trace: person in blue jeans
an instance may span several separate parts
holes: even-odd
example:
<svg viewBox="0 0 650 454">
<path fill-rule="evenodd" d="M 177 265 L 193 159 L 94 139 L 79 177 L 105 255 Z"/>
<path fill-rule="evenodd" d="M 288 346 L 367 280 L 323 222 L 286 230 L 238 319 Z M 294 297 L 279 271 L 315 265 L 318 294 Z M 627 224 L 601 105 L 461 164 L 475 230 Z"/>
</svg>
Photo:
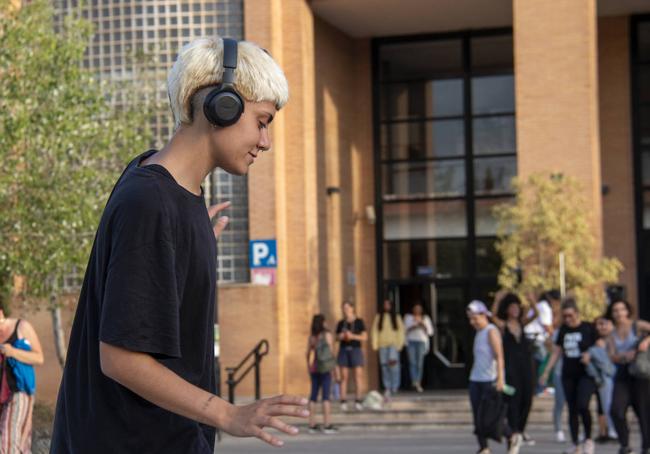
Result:
<svg viewBox="0 0 650 454">
<path fill-rule="evenodd" d="M 309 408 L 309 433 L 321 432 L 328 434 L 337 433 L 337 428 L 332 425 L 330 420 L 331 414 L 330 396 L 332 372 L 335 366 L 334 349 L 334 338 L 327 327 L 324 315 L 318 314 L 312 318 L 311 333 L 308 340 L 306 357 L 308 370 L 311 381 L 311 388 Z M 323 416 L 324 426 L 319 426 L 315 422 L 316 405 L 318 401 L 319 390 L 322 396 Z"/>
<path fill-rule="evenodd" d="M 412 313 L 406 315 L 404 321 L 406 332 L 407 350 L 409 362 L 409 369 L 412 386 L 417 392 L 424 392 L 421 384 L 423 372 L 424 359 L 429 350 L 430 341 L 430 337 L 434 335 L 434 328 L 430 317 L 424 313 L 422 304 L 416 303 L 412 309 Z"/>
<path fill-rule="evenodd" d="M 378 350 L 382 374 L 382 380 L 384 387 L 384 395 L 385 401 L 389 400 L 391 395 L 396 393 L 400 387 L 401 369 L 400 364 L 399 353 L 404 346 L 405 340 L 405 334 L 404 325 L 401 316 L 397 314 L 391 301 L 387 299 L 384 301 L 383 312 L 377 314 L 374 320 L 371 333 L 371 344 L 374 351 Z"/>
</svg>

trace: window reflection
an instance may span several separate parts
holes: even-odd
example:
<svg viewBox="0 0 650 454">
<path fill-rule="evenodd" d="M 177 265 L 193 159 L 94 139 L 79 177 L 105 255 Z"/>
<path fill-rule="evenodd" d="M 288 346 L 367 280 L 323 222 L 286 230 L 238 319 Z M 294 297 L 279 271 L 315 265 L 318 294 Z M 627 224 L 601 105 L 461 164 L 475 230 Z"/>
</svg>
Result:
<svg viewBox="0 0 650 454">
<path fill-rule="evenodd" d="M 423 202 L 411 203 L 392 203 L 383 205 L 384 223 L 384 239 L 389 240 L 435 238 L 450 238 L 463 237 L 467 235 L 467 231 L 465 207 L 465 201 L 448 201 Z"/>
<path fill-rule="evenodd" d="M 438 120 L 427 122 L 411 122 L 386 124 L 381 127 L 381 139 L 382 159 L 387 160 L 418 159 L 441 157 L 463 156 L 465 147 L 463 120 Z"/>
<path fill-rule="evenodd" d="M 488 195 L 510 193 L 512 188 L 512 180 L 516 175 L 516 162 L 514 157 L 499 157 L 497 158 L 482 158 L 474 160 L 474 184 L 475 194 L 480 195 Z"/>
<path fill-rule="evenodd" d="M 463 114 L 462 79 L 449 79 L 447 80 L 431 80 L 420 82 L 382 84 L 382 94 L 381 115 L 383 120 L 413 119 L 458 116 Z"/>
<path fill-rule="evenodd" d="M 501 117 L 497 117 L 477 118 L 473 120 L 473 153 L 476 155 L 486 155 L 493 154 L 514 153 L 516 149 L 515 124 L 514 116 L 505 116 Z"/>
<path fill-rule="evenodd" d="M 447 161 L 429 162 L 425 161 L 387 165 L 383 165 L 383 175 L 384 201 L 398 198 L 437 197 L 451 197 L 465 195 L 465 166 L 463 160 L 445 160 Z"/>
<path fill-rule="evenodd" d="M 507 113 L 514 112 L 515 108 L 514 97 L 514 77 L 511 75 L 499 75 L 501 76 L 478 77 L 472 79 L 472 110 L 473 114 L 484 114 Z"/>
</svg>

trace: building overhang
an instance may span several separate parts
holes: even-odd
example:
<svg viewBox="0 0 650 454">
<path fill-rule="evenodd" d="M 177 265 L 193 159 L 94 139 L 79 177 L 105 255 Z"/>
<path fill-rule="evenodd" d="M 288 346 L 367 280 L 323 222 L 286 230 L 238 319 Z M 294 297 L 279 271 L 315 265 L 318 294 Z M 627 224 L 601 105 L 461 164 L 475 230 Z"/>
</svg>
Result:
<svg viewBox="0 0 650 454">
<path fill-rule="evenodd" d="M 311 8 L 317 16 L 354 38 L 361 38 L 402 35 L 512 26 L 512 0 L 310 0 Z M 650 12 L 650 2 L 646 0 L 598 0 L 598 14 L 602 16 L 623 15 Z"/>
</svg>

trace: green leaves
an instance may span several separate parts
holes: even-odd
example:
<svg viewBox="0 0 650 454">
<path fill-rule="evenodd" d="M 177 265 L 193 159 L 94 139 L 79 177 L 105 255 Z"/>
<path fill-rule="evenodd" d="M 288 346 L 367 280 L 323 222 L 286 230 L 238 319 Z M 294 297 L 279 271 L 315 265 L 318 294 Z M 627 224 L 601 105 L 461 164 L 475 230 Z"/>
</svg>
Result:
<svg viewBox="0 0 650 454">
<path fill-rule="evenodd" d="M 591 224 L 589 218 L 588 206 L 582 195 L 582 188 L 576 179 L 560 175 L 536 174 L 524 182 L 515 182 L 516 202 L 511 205 L 504 205 L 494 208 L 499 223 L 497 249 L 504 260 L 498 278 L 500 286 L 513 290 L 523 295 L 538 294 L 542 291 L 560 286 L 559 255 L 562 251 L 565 255 L 567 291 L 575 296 L 583 313 L 588 317 L 601 313 L 604 307 L 604 284 L 617 282 L 622 265 L 618 259 L 599 257 Z M 518 268 L 522 270 L 523 278 L 519 284 L 517 273 Z"/>
<path fill-rule="evenodd" d="M 135 75 L 121 85 L 100 83 L 97 76 L 83 67 L 83 55 L 92 36 L 92 23 L 68 16 L 57 33 L 51 1 L 38 0 L 26 3 L 17 12 L 0 15 L 0 284 L 6 292 L 11 284 L 11 276 L 25 276 L 27 284 L 25 296 L 38 298 L 56 291 L 56 282 L 73 269 L 84 270 L 98 221 L 110 190 L 129 158 L 144 151 L 152 141 L 148 123 L 153 106 L 133 102 L 145 90 Z M 0 0 L 0 11 L 10 11 L 7 0 Z M 118 93 L 124 101 L 114 102 Z"/>
</svg>

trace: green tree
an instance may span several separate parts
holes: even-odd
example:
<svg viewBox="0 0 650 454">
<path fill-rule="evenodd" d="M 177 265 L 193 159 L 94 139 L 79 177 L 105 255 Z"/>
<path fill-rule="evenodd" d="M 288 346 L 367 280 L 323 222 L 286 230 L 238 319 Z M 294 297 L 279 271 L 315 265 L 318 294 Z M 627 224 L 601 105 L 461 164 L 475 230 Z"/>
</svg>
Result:
<svg viewBox="0 0 650 454">
<path fill-rule="evenodd" d="M 9 0 L 0 0 L 0 286 L 4 300 L 11 291 L 15 276 L 23 277 L 25 285 L 20 295 L 24 304 L 31 308 L 50 306 L 56 319 L 59 315 L 58 304 L 63 291 L 61 281 L 73 270 L 84 271 L 98 220 L 111 188 L 129 157 L 146 149 L 151 139 L 148 122 L 153 106 L 145 101 L 147 90 L 134 84 L 136 75 L 130 74 L 121 86 L 100 81 L 96 74 L 83 67 L 83 56 L 93 34 L 92 23 L 71 15 L 61 22 L 56 21 L 51 2 L 44 0 L 25 2 L 22 8 L 12 10 Z M 55 331 L 61 361 L 64 355 L 61 331 Z"/>
<path fill-rule="evenodd" d="M 498 222 L 498 236 L 496 247 L 502 258 L 502 265 L 498 277 L 499 285 L 523 295 L 538 294 L 542 291 L 560 286 L 559 254 L 563 252 L 565 259 L 565 278 L 567 292 L 576 297 L 579 307 L 585 316 L 590 317 L 602 312 L 605 298 L 604 284 L 617 282 L 622 265 L 617 258 L 603 258 L 598 256 L 585 200 L 582 196 L 581 186 L 576 179 L 558 174 L 535 174 L 524 182 L 514 181 L 516 198 L 514 203 L 497 206 L 494 211 Z"/>
</svg>

